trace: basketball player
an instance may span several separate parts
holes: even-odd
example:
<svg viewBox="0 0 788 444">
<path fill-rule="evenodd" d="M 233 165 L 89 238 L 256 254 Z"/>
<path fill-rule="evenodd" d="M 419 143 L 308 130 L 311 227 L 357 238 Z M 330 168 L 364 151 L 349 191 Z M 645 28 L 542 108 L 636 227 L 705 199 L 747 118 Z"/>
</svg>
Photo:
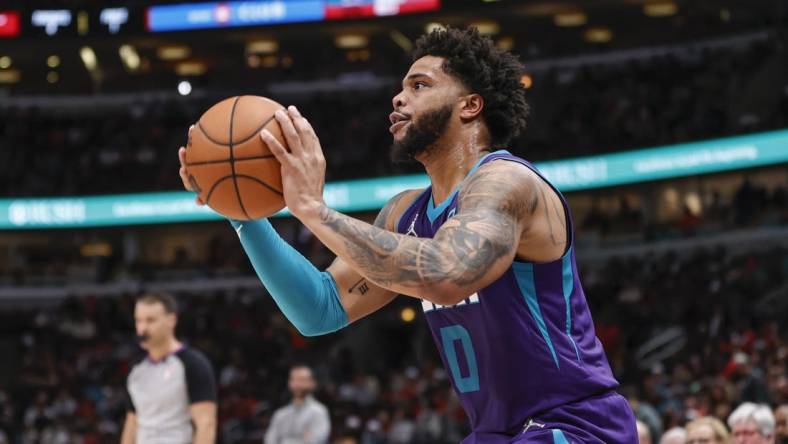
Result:
<svg viewBox="0 0 788 444">
<path fill-rule="evenodd" d="M 425 189 L 405 191 L 388 201 L 373 226 L 328 208 L 322 198 L 325 164 L 319 141 L 307 120 L 293 106 L 275 115 L 285 134 L 289 152 L 265 130 L 260 135 L 282 164 L 283 192 L 288 209 L 339 258 L 322 274 L 278 236 L 268 221 L 232 222 L 257 273 L 286 316 L 305 336 L 333 332 L 383 307 L 398 294 L 419 298 L 439 352 L 471 423 L 472 432 L 462 443 L 637 443 L 634 418 L 626 400 L 615 392 L 617 385 L 595 331 L 575 265 L 572 222 L 564 197 L 529 163 L 503 150 L 524 127 L 527 108 L 521 77 L 524 68 L 512 54 L 497 50 L 492 41 L 473 30 L 450 29 L 430 33 L 417 41 L 412 64 L 394 101 L 390 117 L 394 159 L 414 159 L 424 165 L 432 184 Z M 181 175 L 188 190 L 188 173 L 182 165 Z"/>
</svg>

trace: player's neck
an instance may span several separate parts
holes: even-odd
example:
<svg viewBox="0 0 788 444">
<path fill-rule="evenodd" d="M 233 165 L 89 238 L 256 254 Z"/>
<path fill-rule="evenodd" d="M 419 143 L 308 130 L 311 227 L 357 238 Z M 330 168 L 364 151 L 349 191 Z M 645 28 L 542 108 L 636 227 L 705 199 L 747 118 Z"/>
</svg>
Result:
<svg viewBox="0 0 788 444">
<path fill-rule="evenodd" d="M 418 159 L 424 166 L 431 182 L 434 204 L 437 205 L 444 201 L 458 186 L 481 157 L 490 152 L 488 145 L 476 143 L 475 138 L 465 136 L 459 138 L 440 140 L 437 145 Z"/>
<path fill-rule="evenodd" d="M 148 350 L 148 354 L 151 359 L 155 361 L 159 361 L 170 354 L 175 352 L 180 349 L 182 345 L 176 338 L 172 337 L 166 341 L 159 347 L 153 347 Z"/>
</svg>

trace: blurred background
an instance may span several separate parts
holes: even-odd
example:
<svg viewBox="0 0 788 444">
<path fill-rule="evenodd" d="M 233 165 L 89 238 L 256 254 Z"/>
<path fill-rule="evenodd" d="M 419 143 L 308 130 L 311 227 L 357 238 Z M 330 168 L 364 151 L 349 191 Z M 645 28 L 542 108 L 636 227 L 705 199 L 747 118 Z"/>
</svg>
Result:
<svg viewBox="0 0 788 444">
<path fill-rule="evenodd" d="M 273 411 L 288 402 L 287 371 L 295 361 L 312 365 L 319 384 L 316 397 L 331 410 L 332 443 L 457 443 L 468 431 L 467 421 L 447 378 L 416 300 L 402 297 L 381 311 L 335 334 L 305 339 L 283 317 L 257 279 L 229 224 L 208 210 L 196 208 L 179 184 L 177 150 L 185 141 L 187 129 L 213 102 L 238 94 L 264 95 L 299 107 L 320 135 L 328 164 L 327 201 L 333 206 L 369 222 L 385 200 L 403 188 L 426 183 L 418 167 L 394 167 L 388 161 L 388 115 L 416 37 L 438 25 L 474 26 L 523 59 L 531 112 L 528 129 L 509 150 L 535 163 L 566 194 L 574 214 L 580 271 L 597 329 L 623 393 L 657 442 L 662 432 L 708 414 L 724 420 L 744 400 L 777 406 L 788 401 L 788 4 L 783 0 L 323 0 L 272 0 L 214 3 L 160 3 L 155 0 L 2 0 L 0 12 L 0 443 L 117 443 L 125 412 L 125 377 L 140 351 L 134 339 L 133 301 L 144 290 L 167 290 L 177 295 L 181 307 L 178 336 L 208 354 L 219 383 L 219 438 L 222 443 L 260 443 Z M 333 257 L 296 219 L 285 216 L 274 219 L 279 232 L 319 267 L 327 266 Z"/>
</svg>

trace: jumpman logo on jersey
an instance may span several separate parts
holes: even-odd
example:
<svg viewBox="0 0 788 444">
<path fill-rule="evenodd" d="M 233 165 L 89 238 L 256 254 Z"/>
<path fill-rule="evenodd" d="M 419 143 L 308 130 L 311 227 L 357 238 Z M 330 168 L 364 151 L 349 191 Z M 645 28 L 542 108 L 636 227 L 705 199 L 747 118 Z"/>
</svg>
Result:
<svg viewBox="0 0 788 444">
<path fill-rule="evenodd" d="M 406 233 L 406 235 L 412 236 L 414 237 L 418 237 L 418 235 L 415 230 L 415 223 L 419 216 L 419 213 L 417 212 L 414 217 Z"/>
<path fill-rule="evenodd" d="M 241 234 L 241 231 L 243 227 L 243 225 L 239 224 L 235 229 L 236 232 L 239 238 L 240 238 Z"/>
<path fill-rule="evenodd" d="M 532 418 L 528 420 L 528 421 L 524 426 L 524 432 L 526 432 L 532 427 L 544 428 L 546 424 L 535 422 Z"/>
</svg>

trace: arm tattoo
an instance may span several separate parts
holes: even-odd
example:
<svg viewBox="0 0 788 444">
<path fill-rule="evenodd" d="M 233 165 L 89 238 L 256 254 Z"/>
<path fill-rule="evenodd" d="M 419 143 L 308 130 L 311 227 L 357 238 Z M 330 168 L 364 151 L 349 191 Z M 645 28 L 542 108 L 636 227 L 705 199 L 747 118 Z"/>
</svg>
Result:
<svg viewBox="0 0 788 444">
<path fill-rule="evenodd" d="M 389 229 L 389 219 L 392 212 L 397 205 L 405 196 L 409 194 L 410 190 L 406 190 L 396 195 L 388 201 L 378 214 L 373 225 L 376 227 L 384 229 Z M 363 295 L 369 291 L 369 285 L 366 279 L 362 277 L 360 280 L 355 283 L 348 289 L 348 293 L 352 293 L 356 290 Z"/>
<path fill-rule="evenodd" d="M 411 237 L 378 228 L 390 224 L 379 224 L 381 218 L 387 218 L 391 210 L 384 208 L 374 227 L 324 207 L 320 213 L 321 223 L 341 235 L 345 249 L 365 276 L 383 286 L 397 285 L 411 288 L 436 286 L 448 283 L 460 287 L 477 282 L 486 275 L 492 265 L 501 258 L 512 255 L 517 246 L 515 241 L 523 219 L 537 210 L 539 197 L 534 186 L 513 179 L 508 169 L 481 168 L 463 184 L 459 197 L 460 211 L 441 228 L 433 239 Z"/>
<path fill-rule="evenodd" d="M 544 206 L 544 210 L 545 220 L 548 226 L 551 243 L 556 246 L 566 245 L 566 238 L 562 240 L 559 236 L 563 233 L 565 237 L 566 229 L 565 215 L 562 207 L 559 211 L 554 199 L 548 199 L 545 194 L 544 189 L 545 185 L 541 183 L 538 187 Z M 557 233 L 554 229 L 553 224 L 554 219 L 559 223 L 561 232 Z"/>
<path fill-rule="evenodd" d="M 352 294 L 355 289 L 359 289 L 358 290 L 362 295 L 369 291 L 369 287 L 367 282 L 365 278 L 362 278 L 349 288 L 348 292 Z"/>
</svg>

